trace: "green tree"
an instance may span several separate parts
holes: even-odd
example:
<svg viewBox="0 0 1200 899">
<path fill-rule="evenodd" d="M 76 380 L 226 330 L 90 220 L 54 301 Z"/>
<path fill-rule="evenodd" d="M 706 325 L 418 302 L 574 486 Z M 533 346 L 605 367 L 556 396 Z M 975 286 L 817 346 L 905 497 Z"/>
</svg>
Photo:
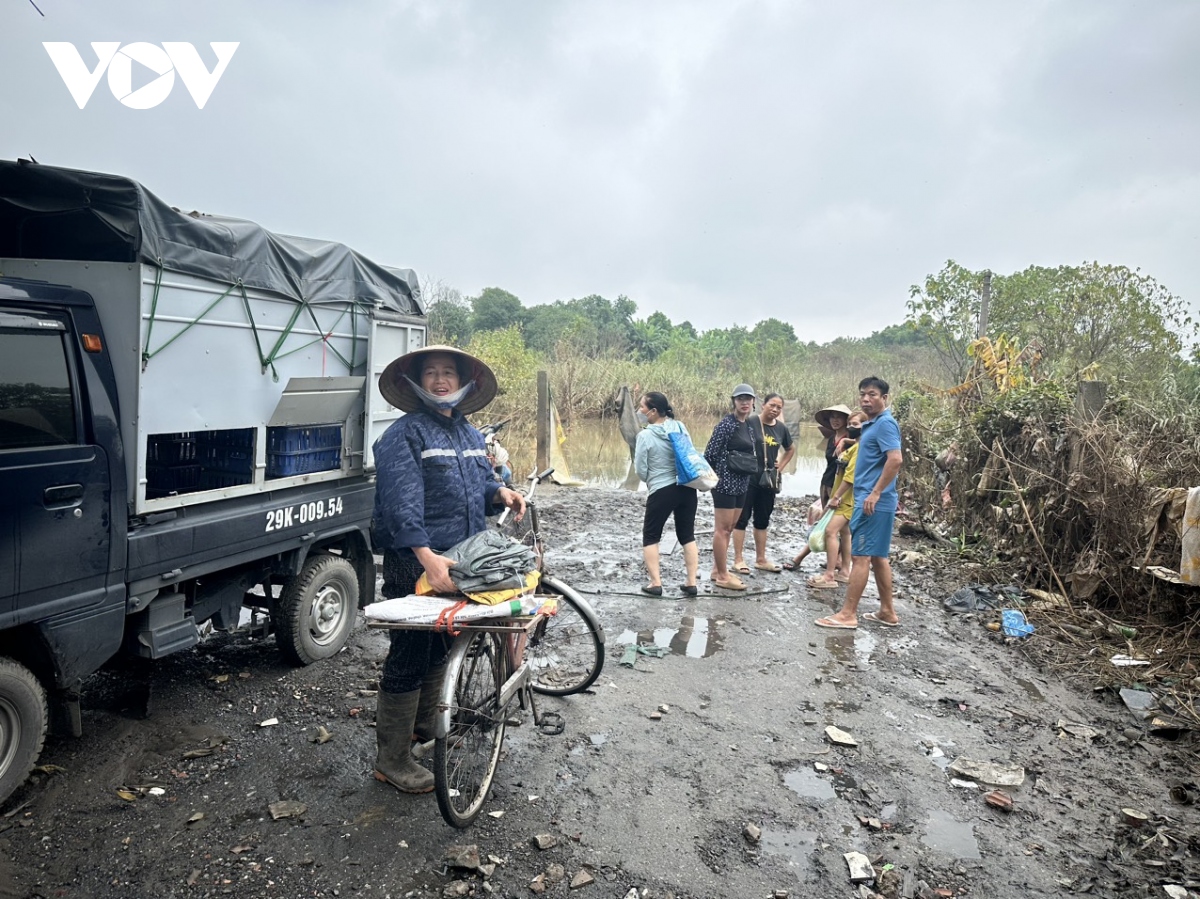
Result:
<svg viewBox="0 0 1200 899">
<path fill-rule="evenodd" d="M 995 280 L 991 332 L 1011 334 L 1024 344 L 1038 345 L 1048 368 L 1057 375 L 1070 376 L 1093 369 L 1101 379 L 1120 379 L 1136 389 L 1150 389 L 1172 368 L 1185 343 L 1196 337 L 1197 329 L 1184 303 L 1156 280 L 1124 266 L 1102 265 L 1094 261 L 1079 266 L 1035 267 Z"/>
<path fill-rule="evenodd" d="M 471 336 L 471 308 L 458 290 L 449 287 L 439 280 L 427 281 L 422 292 L 425 301 L 431 342 L 456 346 L 465 346 Z"/>
<path fill-rule="evenodd" d="M 954 383 L 961 383 L 971 365 L 966 351 L 969 343 L 976 336 L 983 280 L 983 273 L 972 272 L 950 259 L 938 274 L 927 276 L 923 285 L 913 285 L 910 289 L 907 322 L 928 341 L 940 360 L 947 374 Z"/>
<path fill-rule="evenodd" d="M 485 331 L 505 329 L 517 325 L 523 325 L 526 311 L 516 296 L 500 288 L 487 287 L 479 295 L 471 300 L 472 313 L 471 324 L 473 331 Z"/>
</svg>

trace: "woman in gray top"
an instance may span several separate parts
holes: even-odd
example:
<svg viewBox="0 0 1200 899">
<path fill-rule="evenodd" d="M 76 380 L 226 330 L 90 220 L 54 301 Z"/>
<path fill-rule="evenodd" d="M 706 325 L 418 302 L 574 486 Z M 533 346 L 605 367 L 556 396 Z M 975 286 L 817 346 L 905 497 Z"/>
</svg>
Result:
<svg viewBox="0 0 1200 899">
<path fill-rule="evenodd" d="M 685 596 L 697 596 L 698 549 L 695 542 L 694 529 L 698 497 L 696 489 L 678 484 L 674 449 L 669 434 L 681 432 L 690 437 L 684 425 L 676 420 L 668 400 L 662 393 L 648 392 L 641 398 L 638 410 L 647 420 L 648 426 L 639 433 L 636 443 L 634 460 L 635 470 L 649 488 L 643 527 L 643 554 L 650 584 L 641 588 L 642 592 L 654 596 L 662 596 L 659 545 L 666 520 L 673 515 L 676 535 L 684 553 L 686 582 L 680 589 Z"/>
</svg>

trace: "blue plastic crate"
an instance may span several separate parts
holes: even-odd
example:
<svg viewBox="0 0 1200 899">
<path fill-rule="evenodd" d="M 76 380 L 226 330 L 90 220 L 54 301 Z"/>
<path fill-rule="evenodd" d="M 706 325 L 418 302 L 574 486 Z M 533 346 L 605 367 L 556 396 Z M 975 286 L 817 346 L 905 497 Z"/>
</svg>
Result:
<svg viewBox="0 0 1200 899">
<path fill-rule="evenodd" d="M 267 478 L 271 479 L 339 469 L 341 465 L 341 453 L 340 446 L 335 448 L 311 450 L 303 452 L 267 452 Z"/>
<path fill-rule="evenodd" d="M 312 450 L 340 449 L 342 442 L 342 427 L 339 423 L 329 425 L 272 427 L 267 428 L 267 452 L 272 453 L 289 453 L 306 452 Z"/>
</svg>

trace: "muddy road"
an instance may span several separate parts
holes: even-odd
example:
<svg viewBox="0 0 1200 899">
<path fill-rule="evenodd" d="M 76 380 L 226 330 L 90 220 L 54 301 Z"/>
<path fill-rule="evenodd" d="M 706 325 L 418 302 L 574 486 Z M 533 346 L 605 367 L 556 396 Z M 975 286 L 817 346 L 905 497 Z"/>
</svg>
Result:
<svg viewBox="0 0 1200 899">
<path fill-rule="evenodd" d="M 285 666 L 270 639 L 217 635 L 190 652 L 149 665 L 111 668 L 87 683 L 83 739 L 50 739 L 39 772 L 0 808 L 0 897 L 297 897 L 574 896 L 602 898 L 870 896 L 851 882 L 844 853 L 860 851 L 874 864 L 875 890 L 885 896 L 1166 896 L 1165 884 L 1200 894 L 1200 806 L 1171 802 L 1170 788 L 1199 780 L 1194 742 L 1149 738 L 1113 692 L 1062 681 L 1042 664 L 1037 635 L 1018 645 L 985 628 L 990 615 L 947 613 L 940 600 L 981 574 L 909 540 L 896 545 L 900 628 L 833 632 L 813 627 L 843 591 L 805 591 L 815 559 L 798 575 L 754 572 L 749 593 L 681 598 L 682 554 L 664 557 L 664 598 L 641 596 L 640 525 L 644 497 L 615 490 L 550 488 L 539 502 L 550 537 L 550 568 L 593 601 L 607 631 L 609 661 L 588 695 L 542 702 L 566 717 L 565 734 L 541 737 L 528 722 L 511 729 L 488 813 L 467 831 L 444 824 L 433 796 L 405 796 L 372 779 L 374 705 L 385 638 L 361 627 L 338 658 L 303 670 Z M 989 807 L 984 788 L 951 770 L 962 758 L 1023 770 L 1010 813 Z M 801 503 L 782 500 L 771 557 L 789 559 L 803 538 Z M 448 849 L 477 845 L 484 871 L 447 866 Z M 828 725 L 852 735 L 856 748 L 830 743 Z M 1123 807 L 1150 816 L 1141 828 L 1125 822 Z M 619 663 L 633 643 L 644 645 L 629 668 Z M 533 845 L 539 834 L 553 836 L 549 849 Z"/>
</svg>

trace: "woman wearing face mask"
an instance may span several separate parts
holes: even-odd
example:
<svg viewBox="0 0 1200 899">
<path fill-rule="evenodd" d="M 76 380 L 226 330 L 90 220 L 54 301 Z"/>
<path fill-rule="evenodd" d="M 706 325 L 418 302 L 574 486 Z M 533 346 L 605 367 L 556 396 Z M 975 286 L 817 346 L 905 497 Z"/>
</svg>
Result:
<svg viewBox="0 0 1200 899">
<path fill-rule="evenodd" d="M 746 590 L 746 584 L 728 570 L 728 555 L 732 532 L 743 507 L 751 475 L 756 468 L 755 443 L 747 420 L 753 411 L 756 395 L 749 384 L 738 384 L 731 393 L 732 412 L 723 417 L 714 430 L 703 455 L 720 478 L 712 493 L 715 516 L 713 544 L 714 566 L 711 576 L 714 585 L 729 590 Z M 749 459 L 750 470 L 746 472 L 731 470 L 731 453 Z"/>
<path fill-rule="evenodd" d="M 697 596 L 698 549 L 695 541 L 694 530 L 698 498 L 696 489 L 678 484 L 674 449 L 669 435 L 677 431 L 689 436 L 686 427 L 675 419 L 674 412 L 663 393 L 650 392 L 641 397 L 637 416 L 648 424 L 638 435 L 635 448 L 634 465 L 639 477 L 646 483 L 648 491 L 643 527 L 643 555 L 650 583 L 640 591 L 653 596 L 661 596 L 663 592 L 661 579 L 659 545 L 666 520 L 673 515 L 676 536 L 684 554 L 687 581 L 680 589 L 685 596 Z"/>
<path fill-rule="evenodd" d="M 862 421 L 867 417 L 861 412 L 854 412 L 849 416 L 845 437 L 839 443 L 838 470 L 829 500 L 829 506 L 836 510 L 825 529 L 826 567 L 824 572 L 808 579 L 807 586 L 811 588 L 824 589 L 836 588 L 849 581 L 848 573 L 851 567 L 849 522 L 853 513 L 855 469 Z"/>
<path fill-rule="evenodd" d="M 497 394 L 495 374 L 480 360 L 451 346 L 428 346 L 390 362 L 380 378 L 380 391 L 389 403 L 407 413 L 388 428 L 374 445 L 377 477 L 372 535 L 376 551 L 383 552 L 384 598 L 411 595 L 422 572 L 438 593 L 457 593 L 448 571 L 452 562 L 440 554 L 486 527 L 486 514 L 497 504 L 513 509 L 519 521 L 525 510 L 524 497 L 493 480 L 483 436 L 463 417 L 485 407 Z M 411 742 L 415 733 L 422 739 L 432 739 L 431 725 L 445 668 L 446 637 L 433 631 L 390 630 L 391 646 L 384 664 L 377 701 L 377 753 L 375 777 L 407 793 L 432 791 L 435 777 L 411 757 Z"/>
</svg>

